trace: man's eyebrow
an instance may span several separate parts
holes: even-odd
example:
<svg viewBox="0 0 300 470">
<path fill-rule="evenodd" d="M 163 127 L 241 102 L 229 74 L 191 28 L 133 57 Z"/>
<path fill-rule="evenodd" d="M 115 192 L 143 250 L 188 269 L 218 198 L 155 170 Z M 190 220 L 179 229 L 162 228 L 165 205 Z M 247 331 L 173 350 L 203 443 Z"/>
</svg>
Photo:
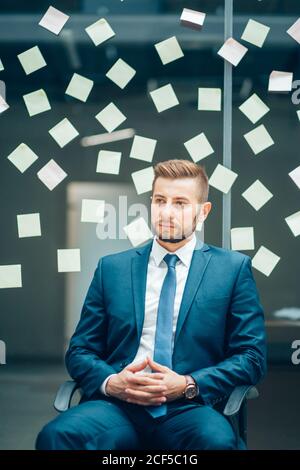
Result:
<svg viewBox="0 0 300 470">
<path fill-rule="evenodd" d="M 176 196 L 172 199 L 180 200 L 184 200 L 189 201 L 189 199 L 187 197 L 183 196 Z M 161 194 L 157 193 L 159 194 L 155 194 L 154 197 L 161 197 L 165 198 L 165 196 Z"/>
</svg>

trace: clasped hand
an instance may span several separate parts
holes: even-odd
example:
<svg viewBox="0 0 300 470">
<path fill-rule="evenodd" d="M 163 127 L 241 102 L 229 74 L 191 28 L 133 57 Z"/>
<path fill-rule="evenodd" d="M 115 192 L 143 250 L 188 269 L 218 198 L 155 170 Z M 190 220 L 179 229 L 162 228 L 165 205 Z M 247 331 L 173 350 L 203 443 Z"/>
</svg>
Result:
<svg viewBox="0 0 300 470">
<path fill-rule="evenodd" d="M 186 378 L 182 375 L 178 374 L 169 368 L 154 361 L 148 356 L 140 363 L 134 364 L 130 364 L 119 373 L 111 377 L 106 384 L 106 390 L 108 394 L 127 402 L 146 406 L 151 405 L 157 406 L 167 401 L 172 401 L 182 396 L 186 385 Z M 143 370 L 148 364 L 154 373 L 136 373 Z"/>
</svg>

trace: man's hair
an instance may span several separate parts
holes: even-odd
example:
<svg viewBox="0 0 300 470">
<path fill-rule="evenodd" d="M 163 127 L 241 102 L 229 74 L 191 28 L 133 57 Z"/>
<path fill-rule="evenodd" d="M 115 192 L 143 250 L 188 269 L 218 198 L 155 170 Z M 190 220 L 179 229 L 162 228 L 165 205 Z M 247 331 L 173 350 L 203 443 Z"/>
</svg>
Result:
<svg viewBox="0 0 300 470">
<path fill-rule="evenodd" d="M 154 190 L 154 186 L 157 178 L 160 177 L 172 179 L 183 178 L 197 178 L 198 182 L 199 194 L 199 202 L 202 203 L 207 202 L 208 198 L 209 188 L 208 177 L 205 170 L 204 166 L 198 165 L 195 163 L 187 160 L 181 159 L 172 159 L 166 161 L 160 162 L 154 166 L 154 177 L 152 185 L 152 195 Z"/>
</svg>

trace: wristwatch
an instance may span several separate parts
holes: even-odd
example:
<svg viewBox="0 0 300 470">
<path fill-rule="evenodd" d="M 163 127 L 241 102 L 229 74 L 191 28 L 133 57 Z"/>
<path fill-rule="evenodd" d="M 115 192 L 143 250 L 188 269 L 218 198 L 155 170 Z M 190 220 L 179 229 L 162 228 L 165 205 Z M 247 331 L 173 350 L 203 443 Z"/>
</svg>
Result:
<svg viewBox="0 0 300 470">
<path fill-rule="evenodd" d="M 195 398 L 198 394 L 199 389 L 197 384 L 193 377 L 189 375 L 185 375 L 186 382 L 186 386 L 184 391 L 183 394 L 187 399 L 191 399 Z"/>
</svg>

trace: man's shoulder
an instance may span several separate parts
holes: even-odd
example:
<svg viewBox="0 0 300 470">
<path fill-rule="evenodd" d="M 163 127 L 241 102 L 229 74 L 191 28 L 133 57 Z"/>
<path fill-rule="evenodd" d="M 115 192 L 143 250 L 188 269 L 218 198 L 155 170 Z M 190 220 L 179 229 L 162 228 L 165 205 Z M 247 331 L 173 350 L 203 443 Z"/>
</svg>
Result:
<svg viewBox="0 0 300 470">
<path fill-rule="evenodd" d="M 109 262 L 115 263 L 115 262 L 119 263 L 124 261 L 128 262 L 128 260 L 129 260 L 137 255 L 137 251 L 139 251 L 147 248 L 152 242 L 152 239 L 149 243 L 149 241 L 145 244 L 141 246 L 131 248 L 113 253 L 108 254 L 101 256 L 100 260 L 98 260 L 103 262 L 101 263 L 111 263 Z"/>
<path fill-rule="evenodd" d="M 232 262 L 241 263 L 246 259 L 251 259 L 252 258 L 245 254 L 238 251 L 224 248 L 216 246 L 217 245 L 206 244 L 210 249 L 210 253 L 215 256 L 219 257 L 220 259 L 227 260 L 231 260 Z"/>
</svg>

